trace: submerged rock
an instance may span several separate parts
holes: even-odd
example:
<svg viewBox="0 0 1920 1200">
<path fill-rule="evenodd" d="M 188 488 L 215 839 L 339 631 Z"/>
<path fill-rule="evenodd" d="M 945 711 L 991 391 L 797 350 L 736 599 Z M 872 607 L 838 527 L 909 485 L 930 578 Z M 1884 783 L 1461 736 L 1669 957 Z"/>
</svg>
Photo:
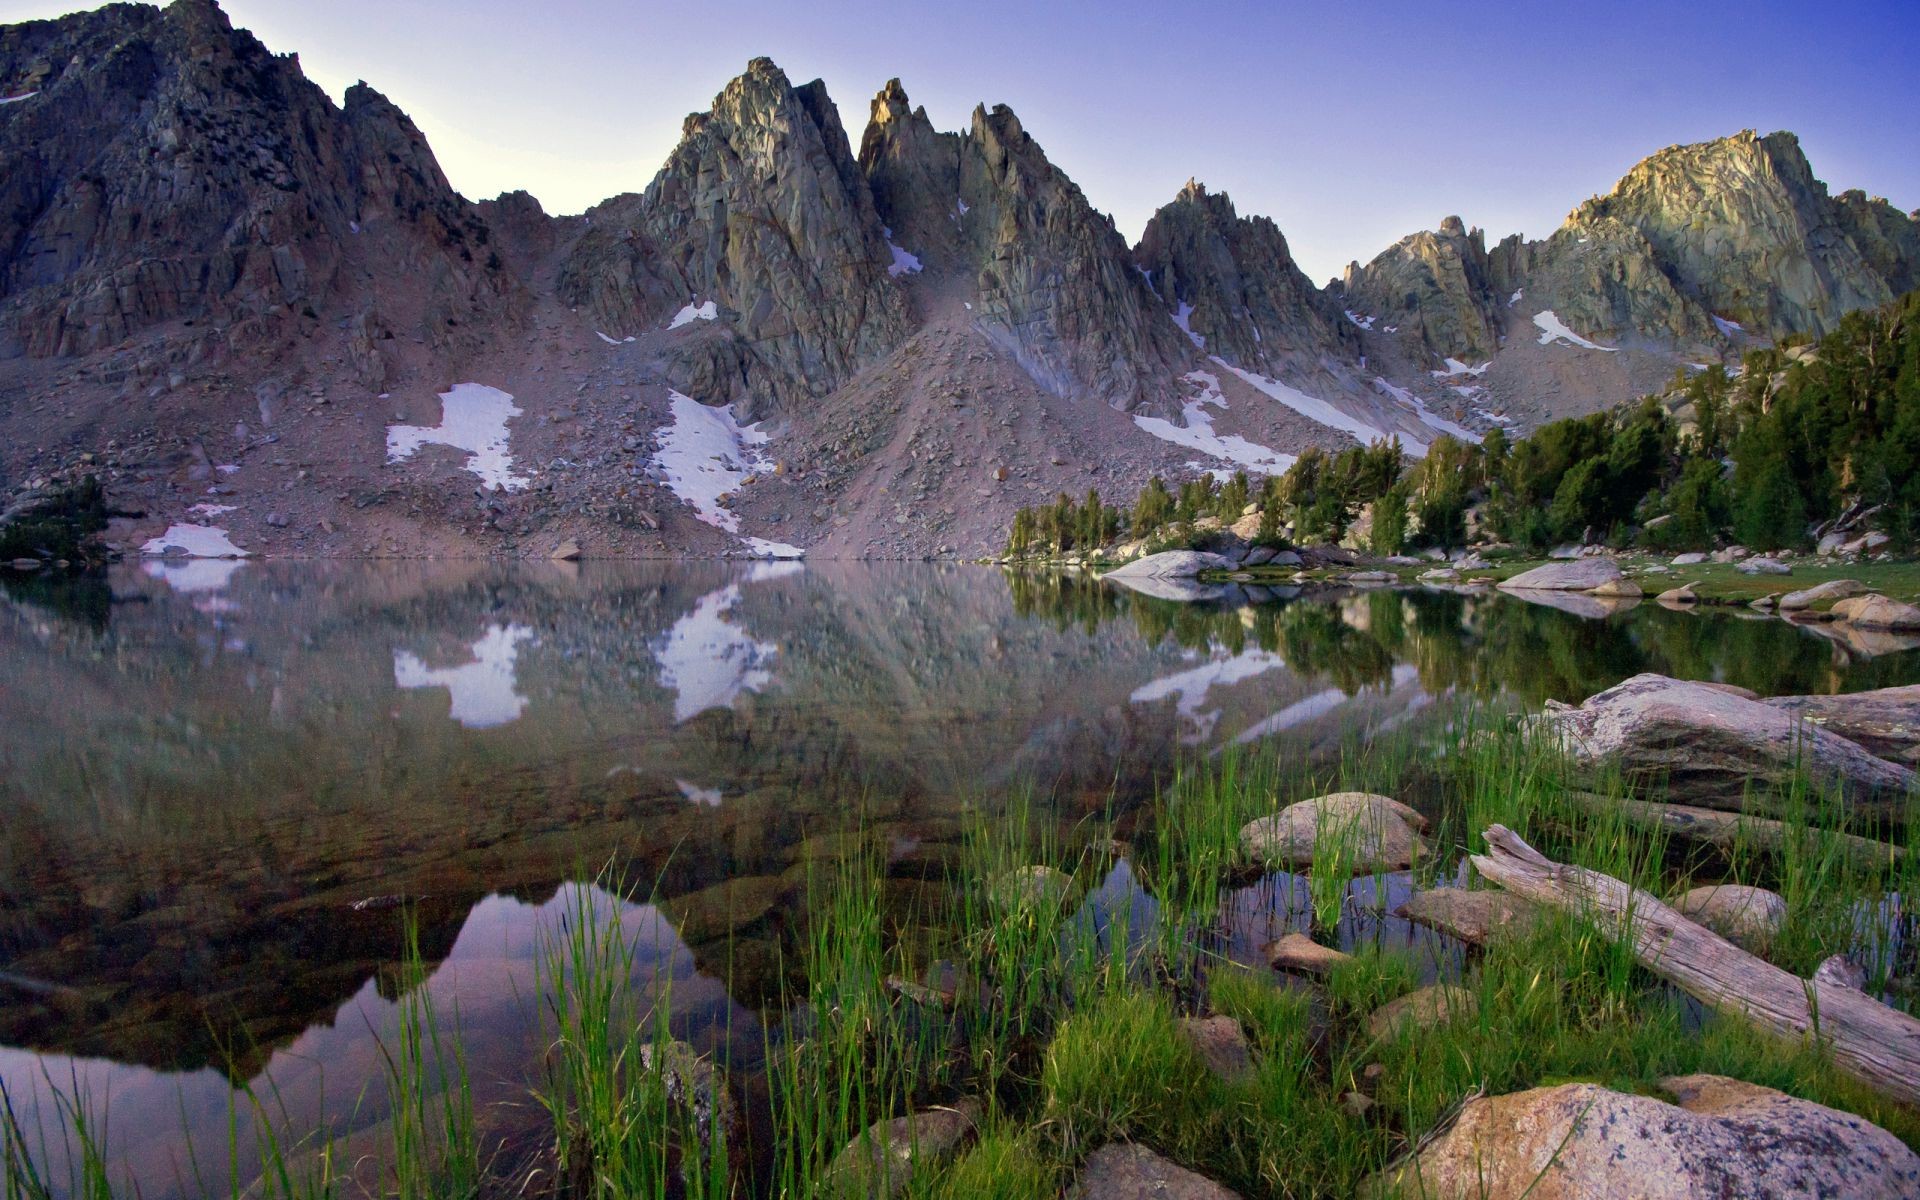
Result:
<svg viewBox="0 0 1920 1200">
<path fill-rule="evenodd" d="M 1341 792 L 1290 805 L 1277 814 L 1251 822 L 1241 830 L 1241 846 L 1250 857 L 1271 867 L 1298 867 L 1336 856 L 1344 857 L 1354 872 L 1407 868 L 1425 849 L 1418 834 L 1426 828 L 1426 819 L 1411 808 L 1387 797 L 1359 792 Z"/>
<path fill-rule="evenodd" d="M 1631 779 L 1666 779 L 1678 801 L 1738 811 L 1751 791 L 1762 800 L 1768 788 L 1787 785 L 1801 766 L 1811 771 L 1817 785 L 1839 787 L 1858 805 L 1885 809 L 1902 803 L 1915 778 L 1910 769 L 1881 760 L 1848 739 L 1801 722 L 1794 714 L 1711 687 L 1648 673 L 1635 676 L 1594 696 L 1578 707 L 1545 712 L 1536 719 L 1541 730 L 1558 738 L 1578 765 L 1591 769 L 1618 767 Z"/>
<path fill-rule="evenodd" d="M 1808 589 L 1792 592 L 1779 598 L 1778 607 L 1783 611 L 1795 611 L 1807 609 L 1820 602 L 1831 600 L 1837 601 L 1860 595 L 1866 591 L 1865 586 L 1852 579 L 1840 579 L 1825 582 Z"/>
<path fill-rule="evenodd" d="M 1031 865 L 1005 872 L 994 879 L 990 887 L 990 898 L 996 906 L 1006 909 L 1015 909 L 1058 905 L 1072 888 L 1072 877 L 1054 868 L 1042 865 Z"/>
<path fill-rule="evenodd" d="M 1392 1038 L 1409 1029 L 1426 1029 L 1474 1017 L 1478 1012 L 1478 995 L 1459 986 L 1440 984 L 1418 989 L 1380 1007 L 1367 1018 L 1369 1035 L 1379 1039 Z"/>
<path fill-rule="evenodd" d="M 1712 885 L 1692 889 L 1668 902 L 1676 911 L 1754 953 L 1763 953 L 1784 924 L 1787 913 L 1785 901 L 1776 893 L 1760 888 L 1741 885 Z"/>
<path fill-rule="evenodd" d="M 1661 1085 L 1676 1102 L 1612 1091 L 1592 1083 L 1575 1083 L 1468 1101 L 1453 1127 L 1412 1159 L 1369 1180 L 1364 1194 L 1381 1197 L 1403 1194 L 1500 1200 L 1591 1200 L 1630 1196 L 1642 1200 L 1722 1200 L 1726 1197 L 1889 1200 L 1920 1195 L 1920 1157 L 1891 1134 L 1861 1118 L 1759 1086 L 1718 1076 L 1698 1075 L 1663 1080 Z"/>
<path fill-rule="evenodd" d="M 1073 1189 L 1069 1194 L 1070 1200 L 1240 1200 L 1239 1194 L 1173 1163 L 1143 1146 L 1129 1143 L 1109 1143 L 1089 1156 Z"/>
<path fill-rule="evenodd" d="M 1287 970 L 1316 975 L 1325 975 L 1341 964 L 1352 961 L 1352 956 L 1337 949 L 1325 946 L 1300 933 L 1287 933 L 1266 948 L 1269 965 L 1278 970 Z"/>
<path fill-rule="evenodd" d="M 1478 890 L 1450 887 L 1417 892 L 1395 911 L 1397 915 L 1476 946 L 1486 946 L 1497 937 L 1526 936 L 1543 917 L 1538 904 L 1504 891 Z"/>
<path fill-rule="evenodd" d="M 835 1197 L 891 1197 L 903 1192 L 917 1171 L 948 1160 L 975 1138 L 981 1113 L 980 1102 L 968 1096 L 950 1107 L 933 1108 L 892 1120 L 878 1121 L 846 1146 L 829 1166 L 824 1179 L 823 1194 Z"/>
<path fill-rule="evenodd" d="M 1538 590 L 1556 590 L 1588 592 L 1623 577 L 1616 560 L 1607 556 L 1597 555 L 1572 560 L 1551 562 L 1524 572 L 1498 584 L 1501 590 L 1517 591 Z"/>
</svg>

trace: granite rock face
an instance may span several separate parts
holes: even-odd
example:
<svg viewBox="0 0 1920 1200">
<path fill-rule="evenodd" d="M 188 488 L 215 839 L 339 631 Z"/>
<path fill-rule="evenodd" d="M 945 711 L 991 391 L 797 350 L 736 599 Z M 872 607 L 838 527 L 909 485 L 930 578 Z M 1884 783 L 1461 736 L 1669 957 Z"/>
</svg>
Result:
<svg viewBox="0 0 1920 1200">
<path fill-rule="evenodd" d="M 1343 316 L 1330 296 L 1314 287 L 1294 261 L 1284 236 L 1270 217 L 1239 217 L 1230 198 L 1190 180 L 1175 200 L 1156 211 L 1132 255 L 1152 291 L 1184 327 L 1197 348 L 1243 368 L 1276 378 L 1304 358 L 1358 353 L 1357 331 Z"/>
<path fill-rule="evenodd" d="M 976 107 L 965 134 L 937 133 L 895 79 L 877 96 L 859 156 L 884 226 L 894 231 L 895 242 L 927 264 L 949 264 L 970 290 L 974 323 L 1039 385 L 1056 396 L 1091 399 L 1122 410 L 1177 411 L 1175 381 L 1196 355 L 1134 266 L 1129 250 L 1110 218 L 1095 210 L 1077 185 L 1058 169 L 1007 106 Z"/>
<path fill-rule="evenodd" d="M 272 54 L 208 0 L 181 0 L 164 9 L 127 5 L 0 28 L 0 94 L 13 98 L 0 125 L 0 355 L 67 356 L 98 351 L 163 322 L 188 318 L 262 334 L 306 332 L 341 313 L 371 315 L 381 326 L 418 332 L 435 345 L 456 341 L 474 317 L 501 309 L 517 290 L 490 249 L 487 225 L 447 184 L 421 134 L 405 114 L 364 83 L 349 90 L 340 108 L 302 75 L 297 58 Z M 371 268 L 408 283 L 388 296 L 358 283 Z"/>
<path fill-rule="evenodd" d="M 563 300 L 590 309 L 613 338 L 663 328 L 684 305 L 716 304 L 719 329 L 697 328 L 667 374 L 672 382 L 708 401 L 737 400 L 754 416 L 769 402 L 789 408 L 828 393 L 897 346 L 912 330 L 906 302 L 887 271 L 892 258 L 865 181 L 852 156 L 844 130 L 820 80 L 796 88 L 770 59 L 759 58 L 717 96 L 710 110 L 687 117 L 680 142 L 643 194 L 618 196 L 589 211 L 587 228 L 561 263 L 557 286 Z"/>
<path fill-rule="evenodd" d="M 1402 337 L 1417 337 L 1438 358 L 1452 357 L 1471 364 L 1486 361 L 1499 347 L 1504 329 L 1502 305 L 1497 302 L 1484 235 L 1479 229 L 1467 230 L 1459 216 L 1448 216 L 1437 231 L 1423 231 L 1407 236 L 1364 266 L 1351 263 L 1342 282 L 1344 307 L 1371 317 L 1376 325 L 1396 327 Z"/>
</svg>

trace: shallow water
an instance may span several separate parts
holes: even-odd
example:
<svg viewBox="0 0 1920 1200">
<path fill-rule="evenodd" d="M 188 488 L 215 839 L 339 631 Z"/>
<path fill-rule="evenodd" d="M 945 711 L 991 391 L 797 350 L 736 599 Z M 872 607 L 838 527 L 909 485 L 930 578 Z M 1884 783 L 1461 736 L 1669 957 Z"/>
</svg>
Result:
<svg viewBox="0 0 1920 1200">
<path fill-rule="evenodd" d="M 1138 807 L 1184 757 L 1257 744 L 1308 760 L 1384 730 L 1420 731 L 1450 694 L 1574 701 L 1644 669 L 1737 683 L 1776 695 L 1920 682 L 1920 658 L 1905 641 L 1846 644 L 1823 631 L 1737 613 L 1673 613 L 1649 604 L 1599 617 L 1504 597 L 1421 591 L 1254 592 L 1204 607 L 1160 601 L 1081 581 L 943 565 L 338 563 L 149 564 L 76 586 L 14 585 L 0 607 L 0 1080 L 29 1130 L 76 1084 L 107 1115 L 109 1149 L 150 1198 L 197 1191 L 181 1128 L 216 1187 L 234 1084 L 276 1097 L 296 1129 L 326 1122 L 351 1145 L 383 1130 L 377 1043 L 395 1024 L 400 897 L 417 907 L 435 1002 L 458 1013 L 477 1101 L 523 1100 L 540 1054 L 532 997 L 541 938 L 571 909 L 616 907 L 636 941 L 642 984 L 672 975 L 670 1025 L 698 1047 L 751 1061 L 780 988 L 777 960 L 823 836 L 855 819 L 889 839 L 889 886 L 913 896 L 944 875 L 968 805 L 1032 786 L 1063 820 Z M 1231 893 L 1225 952 L 1252 961 L 1266 939 L 1301 922 L 1305 885 L 1280 875 Z M 1090 912 L 1128 909 L 1137 930 L 1153 905 L 1125 864 L 1089 893 Z M 1358 895 L 1341 940 L 1431 941 Z M 626 883 L 619 896 L 586 884 L 611 865 Z"/>
</svg>

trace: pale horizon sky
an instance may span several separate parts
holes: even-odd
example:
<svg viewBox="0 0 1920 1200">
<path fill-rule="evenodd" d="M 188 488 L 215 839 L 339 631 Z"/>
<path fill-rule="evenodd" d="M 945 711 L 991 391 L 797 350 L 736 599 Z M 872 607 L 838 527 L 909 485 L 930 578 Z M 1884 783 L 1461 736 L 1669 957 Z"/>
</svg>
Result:
<svg viewBox="0 0 1920 1200">
<path fill-rule="evenodd" d="M 860 3 L 826 0 L 804 6 L 744 0 L 726 6 L 562 0 L 537 5 L 496 0 L 224 0 L 229 16 L 277 52 L 298 52 L 305 73 L 336 99 L 358 78 L 393 98 L 425 132 L 452 184 L 473 200 L 524 187 L 551 213 L 576 213 L 613 194 L 643 189 L 678 140 L 680 127 L 756 55 L 773 57 L 796 84 L 823 77 L 856 146 L 874 93 L 894 75 L 941 129 L 963 129 L 975 102 L 1004 103 L 1130 242 L 1190 176 L 1231 195 L 1241 213 L 1271 215 L 1316 283 L 1451 213 L 1486 229 L 1489 243 L 1512 231 L 1542 238 L 1574 207 L 1658 148 L 1755 129 L 1797 131 L 1815 171 L 1835 192 L 1857 187 L 1913 211 L 1920 195 L 1920 22 L 1904 4 L 1733 3 L 1577 5 L 1504 1 L 1449 10 L 1426 4 L 1101 3 Z M 0 23 L 58 15 L 87 5 L 48 0 L 0 0 Z"/>
</svg>

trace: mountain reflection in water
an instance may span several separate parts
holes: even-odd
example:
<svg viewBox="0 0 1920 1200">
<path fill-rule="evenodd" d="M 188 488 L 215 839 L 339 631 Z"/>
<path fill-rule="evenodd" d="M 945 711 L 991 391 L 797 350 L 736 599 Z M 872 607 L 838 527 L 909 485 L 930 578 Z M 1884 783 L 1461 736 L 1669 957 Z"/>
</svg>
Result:
<svg viewBox="0 0 1920 1200">
<path fill-rule="evenodd" d="M 1206 606 L 1164 602 L 1077 578 L 940 564 L 248 563 L 118 570 L 108 579 L 11 587 L 0 609 L 0 1079 L 27 1123 L 49 1112 L 48 1081 L 109 1105 L 115 1160 L 138 1168 L 149 1198 L 170 1194 L 185 1119 L 202 1158 L 224 1161 L 228 1099 L 237 1081 L 279 1091 L 296 1126 L 326 1117 L 344 1137 L 381 1125 L 376 1036 L 393 1028 L 400 897 L 415 908 L 435 1002 L 458 1009 L 477 1100 L 524 1097 L 539 1055 L 530 1002 L 539 932 L 570 904 L 618 905 L 649 982 L 671 971 L 675 1032 L 704 1050 L 758 1044 L 808 873 L 828 835 L 855 822 L 885 838 L 888 888 L 923 910 L 956 851 L 966 804 L 1029 786 L 1065 820 L 1138 806 L 1184 757 L 1261 744 L 1307 759 L 1387 729 L 1420 730 L 1450 694 L 1527 706 L 1577 700 L 1641 670 L 1726 681 L 1776 695 L 1920 682 L 1920 660 L 1902 640 L 1850 644 L 1830 630 L 1642 604 L 1596 618 L 1503 596 L 1420 590 L 1253 592 Z M 1279 892 L 1241 892 L 1232 905 L 1270 925 L 1292 902 Z M 1105 888 L 1122 907 L 1151 905 L 1127 873 Z M 610 864 L 626 884 L 622 897 L 579 886 Z"/>
</svg>

